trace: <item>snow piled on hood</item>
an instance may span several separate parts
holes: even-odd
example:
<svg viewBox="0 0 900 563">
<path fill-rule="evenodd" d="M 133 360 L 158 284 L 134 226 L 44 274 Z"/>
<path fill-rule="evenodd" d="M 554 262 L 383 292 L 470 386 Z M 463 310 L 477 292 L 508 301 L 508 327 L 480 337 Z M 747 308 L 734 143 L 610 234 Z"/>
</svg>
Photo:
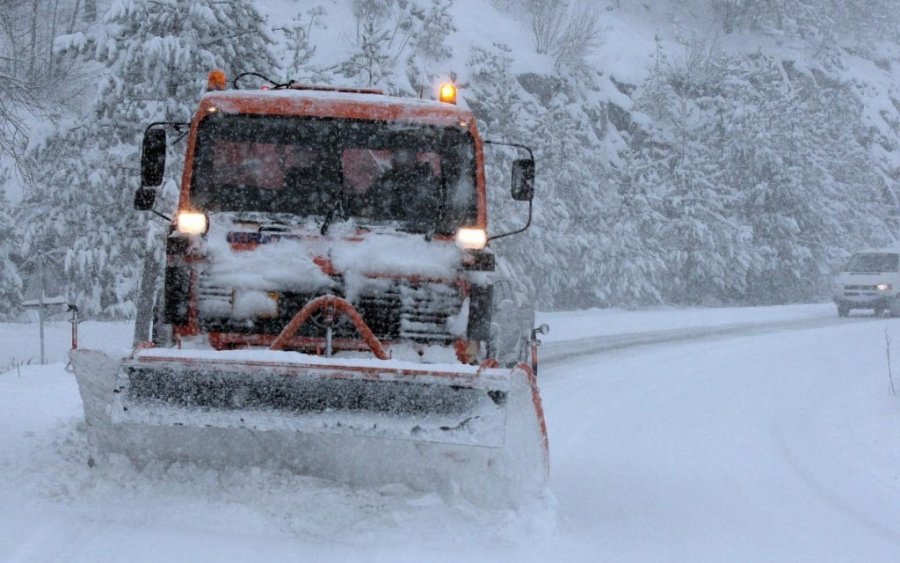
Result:
<svg viewBox="0 0 900 563">
<path fill-rule="evenodd" d="M 321 236 L 313 225 L 298 225 L 283 233 L 263 233 L 272 238 L 250 250 L 234 250 L 226 239 L 230 232 L 255 233 L 260 230 L 232 220 L 226 216 L 213 215 L 205 247 L 209 260 L 205 272 L 216 285 L 240 289 L 314 291 L 334 286 L 334 282 L 314 260 L 327 259 L 344 278 L 345 294 L 354 296 L 369 277 L 406 277 L 415 276 L 436 279 L 453 279 L 461 262 L 461 251 L 451 242 L 428 240 L 421 234 L 400 233 L 388 229 L 357 231 L 351 221 L 334 226 L 327 235 Z"/>
</svg>

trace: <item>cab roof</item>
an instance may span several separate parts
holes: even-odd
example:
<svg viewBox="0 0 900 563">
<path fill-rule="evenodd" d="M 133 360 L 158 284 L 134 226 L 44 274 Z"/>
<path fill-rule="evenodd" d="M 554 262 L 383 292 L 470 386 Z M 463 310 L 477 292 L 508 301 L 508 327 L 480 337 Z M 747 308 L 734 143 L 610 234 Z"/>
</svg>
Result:
<svg viewBox="0 0 900 563">
<path fill-rule="evenodd" d="M 228 90 L 211 92 L 204 95 L 200 103 L 200 116 L 217 110 L 225 114 L 243 114 L 289 116 L 309 116 L 313 117 L 412 122 L 443 126 L 464 126 L 471 129 L 474 124 L 472 113 L 455 105 L 428 100 L 390 96 L 381 94 L 308 89 L 279 89 L 275 90 Z"/>
</svg>

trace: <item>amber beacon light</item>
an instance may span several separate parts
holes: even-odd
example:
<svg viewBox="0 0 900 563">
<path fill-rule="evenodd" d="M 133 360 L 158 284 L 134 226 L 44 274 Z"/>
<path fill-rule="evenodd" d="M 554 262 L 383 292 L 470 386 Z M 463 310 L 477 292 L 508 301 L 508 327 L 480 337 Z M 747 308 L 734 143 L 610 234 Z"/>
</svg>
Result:
<svg viewBox="0 0 900 563">
<path fill-rule="evenodd" d="M 457 100 L 457 87 L 452 83 L 445 83 L 440 86 L 439 91 L 439 101 L 452 104 L 456 104 Z"/>
</svg>

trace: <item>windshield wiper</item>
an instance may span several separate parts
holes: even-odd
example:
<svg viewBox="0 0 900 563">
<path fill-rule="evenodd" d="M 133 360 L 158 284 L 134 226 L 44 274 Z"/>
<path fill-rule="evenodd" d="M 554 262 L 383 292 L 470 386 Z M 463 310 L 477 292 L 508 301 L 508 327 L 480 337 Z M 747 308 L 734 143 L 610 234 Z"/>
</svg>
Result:
<svg viewBox="0 0 900 563">
<path fill-rule="evenodd" d="M 335 213 L 333 208 L 329 208 L 326 213 L 325 217 L 320 229 L 320 234 L 324 237 L 327 233 L 328 227 L 329 227 L 333 219 Z"/>
<path fill-rule="evenodd" d="M 349 216 L 343 203 L 344 199 L 343 188 L 337 188 L 336 193 L 336 197 L 331 197 L 327 200 L 324 220 L 320 228 L 320 232 L 322 236 L 326 235 L 329 227 L 336 216 L 347 219 Z M 329 196 L 334 196 L 335 194 L 329 194 Z"/>
</svg>

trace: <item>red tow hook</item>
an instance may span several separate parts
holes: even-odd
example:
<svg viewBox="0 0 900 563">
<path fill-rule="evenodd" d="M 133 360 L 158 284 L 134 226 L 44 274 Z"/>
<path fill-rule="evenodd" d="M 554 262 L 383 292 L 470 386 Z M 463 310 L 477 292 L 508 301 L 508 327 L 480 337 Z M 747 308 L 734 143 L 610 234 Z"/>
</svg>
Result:
<svg viewBox="0 0 900 563">
<path fill-rule="evenodd" d="M 390 359 L 381 343 L 352 304 L 344 299 L 333 295 L 326 295 L 314 299 L 307 303 L 290 321 L 272 343 L 270 347 L 271 350 L 282 350 L 296 333 L 309 319 L 313 313 L 324 309 L 326 317 L 326 352 L 329 356 L 331 352 L 332 329 L 335 317 L 339 313 L 350 319 L 374 355 L 379 359 L 385 360 Z"/>
</svg>

